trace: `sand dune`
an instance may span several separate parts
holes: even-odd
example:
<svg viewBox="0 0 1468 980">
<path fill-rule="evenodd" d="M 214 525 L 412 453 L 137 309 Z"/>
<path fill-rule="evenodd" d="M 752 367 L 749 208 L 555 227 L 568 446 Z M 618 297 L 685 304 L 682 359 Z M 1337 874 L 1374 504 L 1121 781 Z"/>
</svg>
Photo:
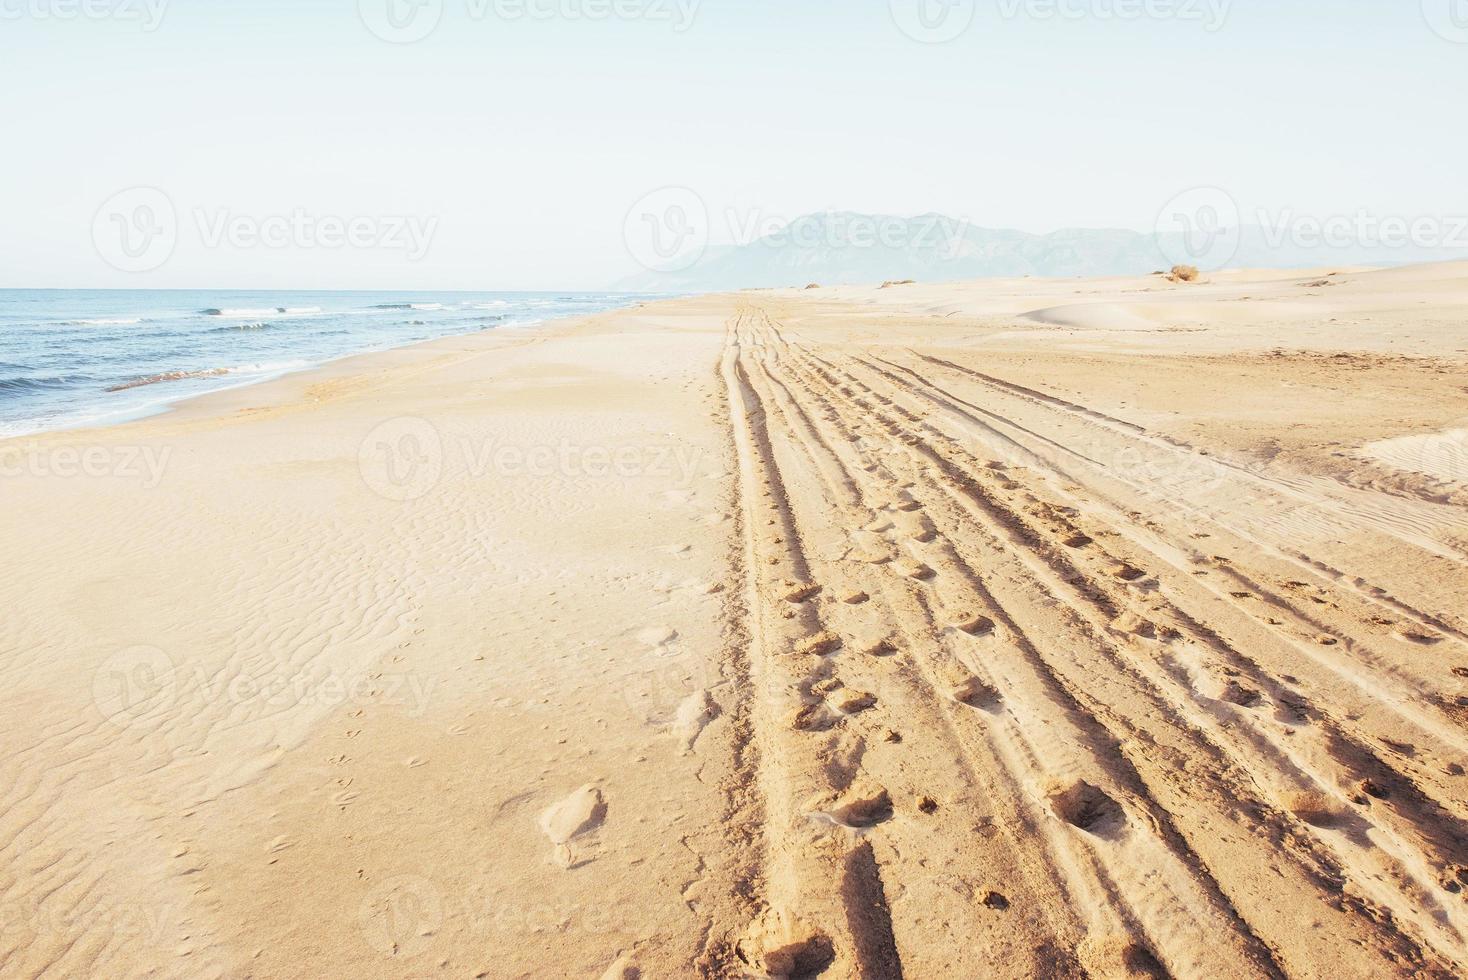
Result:
<svg viewBox="0 0 1468 980">
<path fill-rule="evenodd" d="M 1362 446 L 1362 454 L 1399 470 L 1423 474 L 1450 484 L 1468 485 L 1468 429 L 1459 428 L 1437 433 L 1403 436 Z"/>
<path fill-rule="evenodd" d="M 1137 307 L 1108 303 L 1093 303 L 1047 308 L 1026 313 L 1024 317 L 1039 323 L 1096 330 L 1154 330 L 1166 325 L 1161 321 L 1145 315 L 1156 311 L 1143 311 Z"/>
<path fill-rule="evenodd" d="M 8 975 L 371 976 L 602 977 L 1460 976 L 1468 965 L 1468 487 L 1461 467 L 1468 267 L 1344 272 L 1327 288 L 1305 273 L 1230 274 L 1193 287 L 1147 280 L 1001 282 L 753 292 L 657 304 L 529 334 L 456 338 L 202 399 L 157 420 L 0 444 L 6 493 L 0 809 L 0 973 Z M 65 477 L 38 464 L 81 449 L 167 461 L 156 482 L 113 471 Z M 1190 329 L 1156 330 L 1150 303 Z M 1030 311 L 1092 308 L 1037 323 Z"/>
</svg>

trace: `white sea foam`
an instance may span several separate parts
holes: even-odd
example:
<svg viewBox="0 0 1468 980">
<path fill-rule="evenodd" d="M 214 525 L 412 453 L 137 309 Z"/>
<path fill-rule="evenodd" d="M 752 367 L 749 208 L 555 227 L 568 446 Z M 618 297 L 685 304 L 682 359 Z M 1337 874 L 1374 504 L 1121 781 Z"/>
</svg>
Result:
<svg viewBox="0 0 1468 980">
<path fill-rule="evenodd" d="M 255 363 L 239 365 L 226 369 L 229 374 L 265 374 L 298 370 L 315 365 L 315 361 L 300 359 L 291 360 Z"/>
<path fill-rule="evenodd" d="M 231 318 L 245 318 L 256 319 L 273 316 L 285 312 L 283 308 L 256 308 L 252 309 L 212 309 L 204 311 L 206 315 Z"/>
<path fill-rule="evenodd" d="M 30 379 L 36 363 L 66 363 L 77 372 L 51 385 L 10 386 L 0 404 L 0 438 L 80 424 L 106 423 L 154 411 L 178 399 L 259 382 L 366 351 L 386 349 L 434 336 L 504 327 L 524 328 L 567 310 L 568 305 L 546 296 L 453 297 L 441 302 L 399 302 L 399 296 L 353 295 L 327 308 L 318 296 L 267 293 L 217 296 L 197 292 L 192 300 L 170 293 L 136 297 L 123 306 L 114 297 L 99 298 L 96 307 L 77 307 L 77 297 L 21 294 L 0 294 L 0 321 L 19 321 L 21 329 L 0 331 L 0 368 Z M 206 303 L 231 300 L 252 305 L 205 307 Z"/>
</svg>

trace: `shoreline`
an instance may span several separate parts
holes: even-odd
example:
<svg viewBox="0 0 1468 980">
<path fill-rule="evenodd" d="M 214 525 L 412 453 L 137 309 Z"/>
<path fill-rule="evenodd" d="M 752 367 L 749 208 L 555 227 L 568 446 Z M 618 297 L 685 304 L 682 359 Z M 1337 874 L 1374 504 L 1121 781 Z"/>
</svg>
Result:
<svg viewBox="0 0 1468 980">
<path fill-rule="evenodd" d="M 541 331 L 640 307 L 652 303 L 673 301 L 669 300 L 639 300 L 632 305 L 593 313 L 555 317 L 503 327 L 496 327 L 413 341 L 397 346 L 355 352 L 210 390 L 168 398 L 141 408 L 126 410 L 82 422 L 0 437 L 0 449 L 11 443 L 62 434 L 109 430 L 185 412 L 194 403 L 250 389 L 260 388 L 291 379 L 303 379 L 317 372 L 328 378 L 339 365 L 345 370 L 368 366 L 368 360 L 374 358 L 390 359 L 392 355 L 443 343 L 496 334 L 502 337 L 513 331 Z"/>
<path fill-rule="evenodd" d="M 547 329 L 558 323 L 582 320 L 643 306 L 720 297 L 796 294 L 804 291 L 794 286 L 649 297 L 634 300 L 633 305 L 594 313 L 569 315 L 501 328 L 450 334 L 381 349 L 360 351 L 215 389 L 164 399 L 151 405 L 117 412 L 91 420 L 0 437 L 1 444 L 59 433 L 107 429 L 168 415 L 197 400 L 325 370 L 340 362 L 392 353 L 455 339 L 493 333 L 502 329 Z M 1401 269 L 1428 270 L 1453 267 L 1455 263 L 1446 261 L 1406 266 L 1325 266 L 1296 269 L 1281 268 L 1233 269 L 1214 274 L 1214 281 L 1206 284 L 1225 287 L 1236 281 L 1280 282 L 1323 275 L 1328 271 L 1338 275 L 1388 272 Z M 923 289 L 952 291 L 963 286 L 1018 290 L 1039 284 L 1069 282 L 1090 282 L 1100 284 L 1147 282 L 1151 277 L 1115 276 L 1092 279 L 1052 280 L 1025 276 L 962 281 L 899 284 Z M 846 284 L 820 287 L 826 295 L 872 294 L 868 301 L 876 305 L 894 298 L 875 284 Z M 4 287 L 0 291 L 27 292 L 132 292 L 114 289 L 27 289 Z M 414 291 L 394 290 L 379 295 L 408 294 L 476 295 L 477 290 Z M 271 292 L 330 295 L 365 290 L 277 290 Z M 199 293 L 206 290 L 186 288 L 145 292 Z M 564 291 L 565 295 L 612 295 L 589 291 Z M 536 291 L 507 291 L 507 294 L 537 295 Z"/>
<path fill-rule="evenodd" d="M 22 328 L 8 359 L 16 362 L 19 399 L 7 410 L 18 414 L 0 427 L 0 441 L 54 432 L 108 427 L 166 413 L 172 405 L 220 391 L 269 382 L 288 375 L 313 370 L 346 358 L 385 352 L 439 339 L 502 330 L 538 329 L 550 321 L 617 310 L 650 299 L 639 294 L 453 291 L 435 293 L 411 322 L 395 322 L 389 314 L 400 307 L 384 304 L 353 307 L 351 302 L 421 298 L 413 291 L 355 292 L 348 295 L 326 290 L 289 293 L 262 290 L 252 295 L 233 295 L 197 290 L 81 290 L 80 295 L 104 295 L 134 318 L 85 320 L 52 290 L 13 290 L 32 304 L 16 303 L 3 316 L 20 318 L 20 328 L 49 325 L 48 315 L 67 331 L 55 341 Z M 94 387 L 76 387 L 63 402 L 61 391 L 26 390 L 30 372 L 47 384 L 56 380 L 25 369 L 24 345 L 28 338 L 55 355 L 69 352 L 74 356 L 73 373 L 94 374 Z M 334 300 L 333 308 L 278 309 L 283 319 L 243 326 L 242 344 L 222 347 L 210 336 L 228 330 L 240 317 L 220 316 L 222 325 L 208 324 L 217 309 L 194 309 L 195 304 L 223 300 L 226 307 L 258 305 L 261 317 L 270 303 L 288 299 L 298 305 Z M 181 362 L 163 349 L 161 338 L 178 334 L 191 351 L 195 336 L 203 347 Z M 102 341 L 92 340 L 75 326 L 144 324 L 124 331 L 112 326 Z M 120 362 L 109 354 L 118 345 L 137 351 Z M 278 327 L 258 336 L 277 339 L 256 342 L 249 328 Z M 174 293 L 196 300 L 193 306 L 168 297 Z M 102 356 L 95 370 L 88 370 L 94 352 Z M 479 309 L 501 313 L 493 317 L 475 315 Z M 418 337 L 394 337 L 405 328 Z M 489 326 L 476 321 L 503 321 Z"/>
</svg>

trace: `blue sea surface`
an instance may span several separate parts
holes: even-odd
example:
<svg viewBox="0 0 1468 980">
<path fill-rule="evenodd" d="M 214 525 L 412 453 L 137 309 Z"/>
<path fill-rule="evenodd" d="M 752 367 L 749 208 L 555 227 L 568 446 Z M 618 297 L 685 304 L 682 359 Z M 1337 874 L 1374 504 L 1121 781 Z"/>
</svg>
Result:
<svg viewBox="0 0 1468 980">
<path fill-rule="evenodd" d="M 263 380 L 353 354 L 396 347 L 438 337 L 530 326 L 552 318 L 589 314 L 630 305 L 646 297 L 631 294 L 552 292 L 368 292 L 180 290 L 10 290 L 0 290 L 0 438 L 58 428 L 114 422 L 158 411 L 170 402 L 215 390 Z"/>
</svg>

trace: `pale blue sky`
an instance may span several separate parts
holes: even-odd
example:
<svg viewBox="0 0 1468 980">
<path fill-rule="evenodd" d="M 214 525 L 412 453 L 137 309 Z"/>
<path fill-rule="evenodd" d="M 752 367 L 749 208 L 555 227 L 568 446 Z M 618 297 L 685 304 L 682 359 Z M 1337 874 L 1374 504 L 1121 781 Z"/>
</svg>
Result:
<svg viewBox="0 0 1468 980">
<path fill-rule="evenodd" d="M 1159 209 L 1176 193 L 1203 184 L 1226 188 L 1242 206 L 1332 215 L 1364 208 L 1383 215 L 1468 215 L 1463 93 L 1468 91 L 1468 47 L 1433 32 L 1418 0 L 1232 0 L 1219 30 L 1187 18 L 1041 18 L 1044 0 L 980 0 L 972 27 L 945 45 L 918 44 L 897 27 L 887 0 L 701 0 L 686 31 L 664 20 L 474 17 L 487 0 L 446 0 L 439 28 L 417 44 L 386 44 L 363 26 L 357 0 L 170 0 L 153 32 L 122 15 L 162 0 L 88 0 L 119 13 L 102 19 L 41 17 L 82 0 L 0 0 L 0 131 L 4 131 L 0 286 L 599 288 L 634 268 L 622 239 L 626 212 L 644 194 L 670 184 L 694 189 L 715 216 L 715 238 L 727 209 L 782 218 L 829 208 L 891 213 L 944 212 L 982 225 L 1045 231 L 1067 226 L 1151 228 Z M 258 220 L 299 210 L 314 217 L 436 220 L 427 252 L 415 261 L 404 247 L 209 245 L 202 226 L 223 216 Z M 110 266 L 94 243 L 93 218 L 113 194 L 138 185 L 162 189 L 178 212 L 178 244 L 162 267 L 130 275 Z M 1144 0 L 1059 0 L 1068 9 L 1097 11 Z M 584 10 L 600 0 L 523 0 Z"/>
</svg>

